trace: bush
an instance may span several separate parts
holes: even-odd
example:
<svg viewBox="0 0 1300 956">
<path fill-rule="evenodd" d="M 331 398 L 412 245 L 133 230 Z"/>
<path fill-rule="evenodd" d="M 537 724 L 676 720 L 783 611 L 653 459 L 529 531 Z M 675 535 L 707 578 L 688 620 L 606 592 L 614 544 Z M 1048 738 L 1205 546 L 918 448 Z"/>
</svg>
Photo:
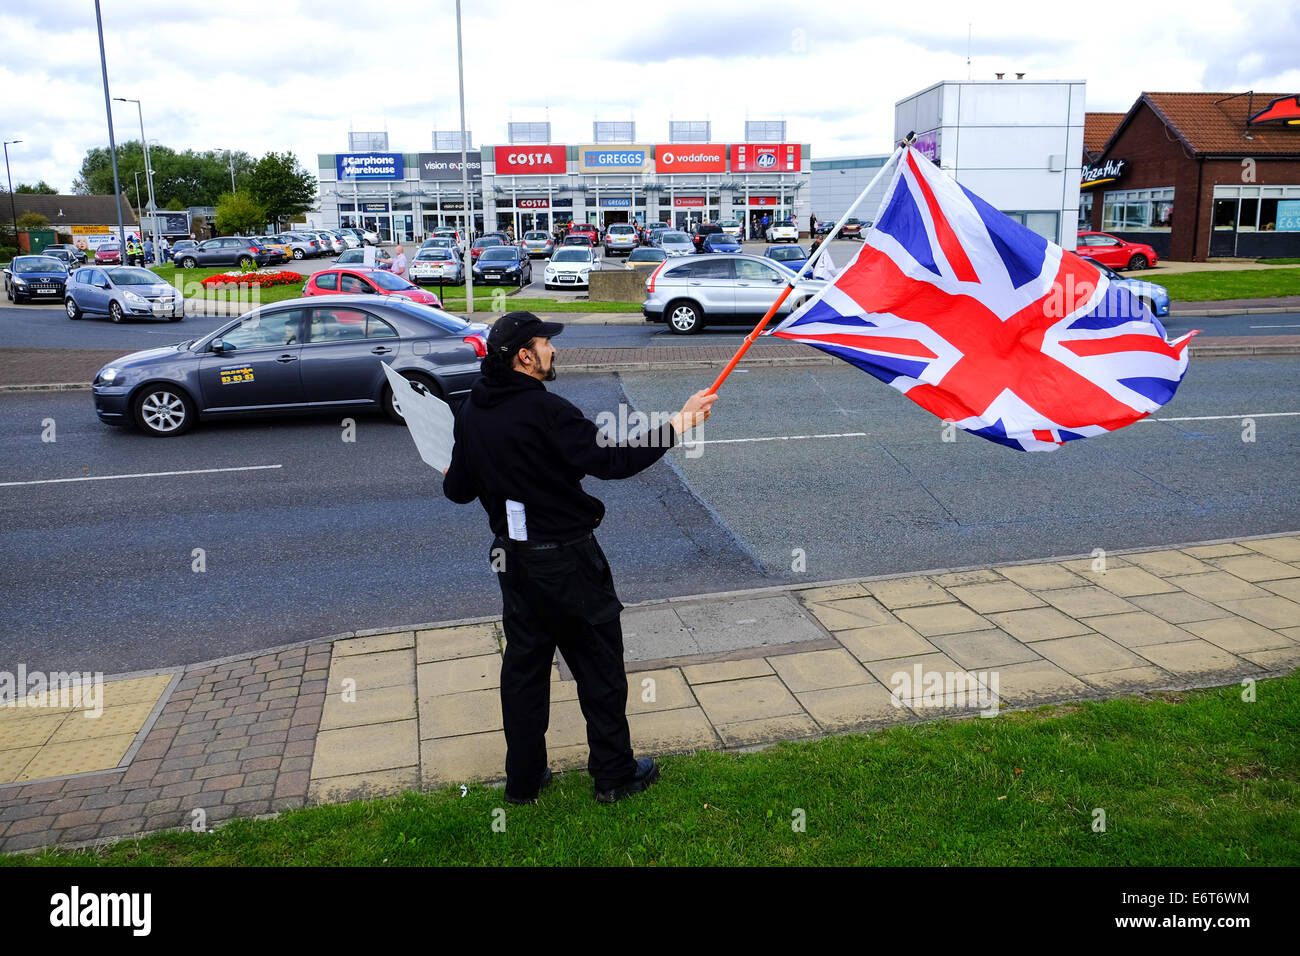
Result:
<svg viewBox="0 0 1300 956">
<path fill-rule="evenodd" d="M 20 252 L 17 247 L 5 245 L 7 246 L 0 246 L 0 261 L 9 262 Z"/>
</svg>

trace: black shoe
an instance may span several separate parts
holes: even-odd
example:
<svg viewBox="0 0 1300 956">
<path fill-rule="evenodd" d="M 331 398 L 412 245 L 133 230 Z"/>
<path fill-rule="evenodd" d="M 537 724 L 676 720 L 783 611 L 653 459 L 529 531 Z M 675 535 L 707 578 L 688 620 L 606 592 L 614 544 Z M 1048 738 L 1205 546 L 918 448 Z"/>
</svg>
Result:
<svg viewBox="0 0 1300 956">
<path fill-rule="evenodd" d="M 545 771 L 537 790 L 532 796 L 526 797 L 515 797 L 507 793 L 504 798 L 506 802 L 517 805 L 528 805 L 535 804 L 540 791 L 550 785 L 553 778 L 552 770 L 548 767 Z"/>
<path fill-rule="evenodd" d="M 643 757 L 637 760 L 637 770 L 633 777 L 626 782 L 611 789 L 595 791 L 595 798 L 597 802 L 606 803 L 612 803 L 624 797 L 643 791 L 659 779 L 660 774 L 658 766 L 651 758 Z"/>
</svg>

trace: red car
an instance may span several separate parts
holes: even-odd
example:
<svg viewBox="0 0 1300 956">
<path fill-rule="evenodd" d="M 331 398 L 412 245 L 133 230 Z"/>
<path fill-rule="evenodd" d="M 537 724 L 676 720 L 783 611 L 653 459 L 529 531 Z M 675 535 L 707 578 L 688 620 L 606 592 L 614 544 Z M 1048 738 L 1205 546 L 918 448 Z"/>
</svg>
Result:
<svg viewBox="0 0 1300 956">
<path fill-rule="evenodd" d="M 600 237 L 596 226 L 592 224 L 576 223 L 568 230 L 567 236 L 582 235 L 588 236 L 591 240 L 593 246 L 600 242 Z"/>
<path fill-rule="evenodd" d="M 113 264 L 122 265 L 122 251 L 119 243 L 102 243 L 96 250 L 94 256 L 94 263 L 98 265 Z"/>
<path fill-rule="evenodd" d="M 340 294 L 371 294 L 403 296 L 415 302 L 441 308 L 440 300 L 436 294 L 422 289 L 408 281 L 385 270 L 362 268 L 324 270 L 313 275 L 304 286 L 302 296 Z"/>
<path fill-rule="evenodd" d="M 1151 246 L 1139 243 L 1131 243 L 1109 234 L 1094 232 L 1079 232 L 1077 240 L 1077 253 L 1082 256 L 1087 256 L 1115 270 L 1127 269 L 1140 270 L 1157 264 L 1157 254 Z"/>
<path fill-rule="evenodd" d="M 474 241 L 470 249 L 471 263 L 475 262 L 482 253 L 484 249 L 496 246 L 502 246 L 506 244 L 503 240 L 496 236 L 484 236 Z"/>
</svg>

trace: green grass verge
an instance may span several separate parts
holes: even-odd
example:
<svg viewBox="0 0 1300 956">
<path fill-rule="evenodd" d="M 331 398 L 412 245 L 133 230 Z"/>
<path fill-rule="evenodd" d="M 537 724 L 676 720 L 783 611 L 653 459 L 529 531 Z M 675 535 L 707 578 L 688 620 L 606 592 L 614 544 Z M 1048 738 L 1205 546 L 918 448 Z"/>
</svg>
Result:
<svg viewBox="0 0 1300 956">
<path fill-rule="evenodd" d="M 458 788 L 288 812 L 271 821 L 233 821 L 209 834 L 169 833 L 89 851 L 50 850 L 39 855 L 0 857 L 0 865 L 741 865 L 1295 865 L 1300 857 L 1300 672 L 1256 685 L 1256 701 L 1243 702 L 1241 686 L 1044 708 L 986 719 L 936 721 L 740 754 L 705 753 L 662 759 L 662 781 L 647 792 L 611 806 L 595 805 L 586 773 L 561 774 L 534 807 L 509 807 L 500 789 L 474 784 L 463 799 Z M 498 808 L 504 808 L 505 832 L 493 830 Z M 1094 831 L 1097 809 L 1105 811 L 1105 832 Z M 795 832 L 800 810 L 807 830 Z"/>
<path fill-rule="evenodd" d="M 1281 265 L 1300 264 L 1300 258 L 1296 257 L 1286 258 L 1258 259 L 1255 261 L 1260 264 L 1273 265 Z"/>
<path fill-rule="evenodd" d="M 1211 271 L 1168 275 L 1150 275 L 1150 279 L 1166 288 L 1174 302 L 1220 301 L 1234 299 L 1269 298 L 1300 295 L 1300 268 L 1292 269 Z M 1147 274 L 1127 271 L 1126 277 L 1144 278 Z"/>
<path fill-rule="evenodd" d="M 540 298 L 522 298 L 512 296 L 499 301 L 504 305 L 503 311 L 520 311 L 574 313 L 641 313 L 641 303 L 623 302 L 561 302 L 556 300 Z M 463 315 L 466 304 L 466 299 L 443 298 L 442 302 L 445 309 L 459 313 Z M 484 312 L 491 312 L 494 301 L 489 298 L 481 298 L 475 295 L 476 317 Z"/>
</svg>

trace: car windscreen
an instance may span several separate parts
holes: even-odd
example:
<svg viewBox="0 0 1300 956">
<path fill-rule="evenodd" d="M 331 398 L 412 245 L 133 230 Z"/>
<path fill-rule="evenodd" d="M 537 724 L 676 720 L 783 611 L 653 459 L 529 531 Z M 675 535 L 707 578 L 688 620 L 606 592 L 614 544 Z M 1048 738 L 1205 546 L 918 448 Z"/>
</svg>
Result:
<svg viewBox="0 0 1300 956">
<path fill-rule="evenodd" d="M 552 260 L 554 262 L 590 262 L 590 256 L 585 248 L 567 248 L 557 251 Z"/>
<path fill-rule="evenodd" d="M 417 259 L 423 261 L 447 261 L 451 259 L 450 253 L 443 249 L 432 248 L 423 250 L 417 255 Z"/>
<path fill-rule="evenodd" d="M 109 271 L 108 275 L 112 283 L 116 285 L 151 285 L 162 284 L 163 280 L 157 275 L 148 270 L 137 268 L 122 268 Z"/>
<path fill-rule="evenodd" d="M 58 272 L 63 271 L 65 265 L 58 259 L 51 256 L 42 256 L 38 257 L 21 257 L 14 260 L 14 272 L 20 274 Z"/>
<path fill-rule="evenodd" d="M 446 331 L 455 334 L 462 334 L 470 328 L 470 324 L 455 316 L 430 306 L 394 297 L 386 300 L 386 304 L 391 308 L 433 324 Z"/>
<path fill-rule="evenodd" d="M 787 246 L 773 249 L 768 253 L 768 257 L 777 261 L 798 261 L 807 259 L 807 254 L 800 246 Z"/>
<path fill-rule="evenodd" d="M 707 235 L 706 240 L 712 245 L 736 245 L 738 240 L 725 233 Z"/>
<path fill-rule="evenodd" d="M 633 262 L 652 261 L 656 262 L 664 260 L 665 254 L 663 250 L 639 249 L 633 252 L 629 257 L 628 261 Z"/>
<path fill-rule="evenodd" d="M 633 234 L 635 231 L 632 226 L 624 224 L 616 224 L 610 226 L 607 231 L 610 234 Z"/>
<path fill-rule="evenodd" d="M 563 244 L 567 246 L 573 246 L 590 247 L 591 243 L 590 237 L 574 235 L 566 238 Z"/>
<path fill-rule="evenodd" d="M 486 248 L 503 245 L 503 241 L 498 238 L 492 237 L 486 237 L 475 241 L 474 246 L 476 248 Z"/>
<path fill-rule="evenodd" d="M 524 238 L 526 240 L 535 240 L 546 241 L 549 237 L 547 233 L 534 231 L 525 233 Z"/>
<path fill-rule="evenodd" d="M 514 248 L 500 247 L 487 249 L 480 258 L 479 262 L 490 261 L 513 261 L 517 258 Z"/>
<path fill-rule="evenodd" d="M 382 289 L 389 291 L 405 290 L 415 288 L 413 284 L 406 280 L 389 272 L 373 272 L 366 275 L 369 280 Z"/>
<path fill-rule="evenodd" d="M 343 264 L 350 263 L 359 263 L 364 262 L 364 255 L 361 249 L 348 250 L 341 254 L 336 261 Z"/>
<path fill-rule="evenodd" d="M 680 232 L 662 232 L 659 237 L 660 243 L 689 243 L 691 240 L 687 234 Z"/>
<path fill-rule="evenodd" d="M 99 246 L 96 251 L 98 252 L 115 253 L 120 250 L 120 246 L 115 243 L 106 243 Z"/>
<path fill-rule="evenodd" d="M 724 220 L 719 222 L 719 225 L 725 228 L 738 228 L 740 224 L 738 221 L 732 220 Z"/>
</svg>

